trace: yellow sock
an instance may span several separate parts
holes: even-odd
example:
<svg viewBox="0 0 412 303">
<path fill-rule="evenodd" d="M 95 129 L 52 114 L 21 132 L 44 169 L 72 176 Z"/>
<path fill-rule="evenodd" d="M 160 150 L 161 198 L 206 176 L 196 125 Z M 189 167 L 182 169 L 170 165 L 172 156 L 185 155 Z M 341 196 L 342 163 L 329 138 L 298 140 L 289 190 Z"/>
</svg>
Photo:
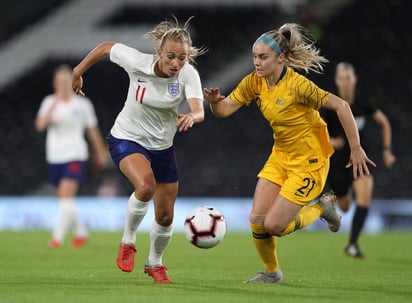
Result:
<svg viewBox="0 0 412 303">
<path fill-rule="evenodd" d="M 251 228 L 253 236 L 253 241 L 260 257 L 264 264 L 265 268 L 267 272 L 272 272 L 277 271 L 279 267 L 276 249 L 276 237 L 271 235 L 267 232 L 262 224 L 254 224 L 250 223 Z"/>
<path fill-rule="evenodd" d="M 320 216 L 322 214 L 323 210 L 320 205 L 316 204 L 312 205 L 303 207 L 299 212 L 296 217 L 295 220 L 290 223 L 283 233 L 282 236 L 284 236 L 293 232 L 297 230 L 302 229 L 317 220 Z"/>
</svg>

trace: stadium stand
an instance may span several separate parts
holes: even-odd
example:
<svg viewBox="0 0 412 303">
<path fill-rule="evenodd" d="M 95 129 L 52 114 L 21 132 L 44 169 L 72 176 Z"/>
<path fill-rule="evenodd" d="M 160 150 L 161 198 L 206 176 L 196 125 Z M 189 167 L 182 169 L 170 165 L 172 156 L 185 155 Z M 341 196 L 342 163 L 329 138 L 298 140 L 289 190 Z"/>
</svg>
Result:
<svg viewBox="0 0 412 303">
<path fill-rule="evenodd" d="M 64 4 L 68 0 L 43 0 L 39 1 L 23 0 L 17 1 L 0 1 L 0 44 L 5 42 L 37 21 L 53 11 L 57 6 Z"/>
</svg>

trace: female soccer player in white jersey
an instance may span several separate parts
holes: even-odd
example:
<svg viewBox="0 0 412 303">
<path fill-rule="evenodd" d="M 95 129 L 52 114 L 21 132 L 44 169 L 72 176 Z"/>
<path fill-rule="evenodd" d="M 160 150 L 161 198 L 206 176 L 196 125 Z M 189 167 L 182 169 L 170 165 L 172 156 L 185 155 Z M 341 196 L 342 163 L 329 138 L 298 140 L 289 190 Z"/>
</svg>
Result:
<svg viewBox="0 0 412 303">
<path fill-rule="evenodd" d="M 35 122 L 36 130 L 41 133 L 47 129 L 46 142 L 46 158 L 49 169 L 49 180 L 56 188 L 56 194 L 59 200 L 60 213 L 49 245 L 52 248 L 60 248 L 69 229 L 73 228 L 74 237 L 72 241 L 72 246 L 78 248 L 85 244 L 88 236 L 87 231 L 77 212 L 74 200 L 78 190 L 79 184 L 83 177 L 88 156 L 88 148 L 84 136 L 85 132 L 96 155 L 97 165 L 104 168 L 106 160 L 106 152 L 103 139 L 97 125 L 97 120 L 93 106 L 89 99 L 74 94 L 71 87 L 72 69 L 66 65 L 62 65 L 55 70 L 53 80 L 54 94 L 46 96 L 42 102 Z"/>
<path fill-rule="evenodd" d="M 136 230 L 147 212 L 150 201 L 153 197 L 155 217 L 150 233 L 151 242 L 149 255 L 144 268 L 145 273 L 153 277 L 155 282 L 164 283 L 171 283 L 167 275 L 167 269 L 162 262 L 163 254 L 172 236 L 173 226 L 174 205 L 178 191 L 178 176 L 173 139 L 176 131 L 186 131 L 195 124 L 204 120 L 203 95 L 199 74 L 190 63 L 197 56 L 205 51 L 194 47 L 187 29 L 190 19 L 185 24 L 183 28 L 179 28 L 176 18 L 175 22 L 163 21 L 145 36 L 152 37 L 156 45 L 156 54 L 146 54 L 122 44 L 105 41 L 89 53 L 74 70 L 72 86 L 75 92 L 82 94 L 82 76 L 92 65 L 108 55 L 111 61 L 121 66 L 129 75 L 130 83 L 126 101 L 123 108 L 117 117 L 108 137 L 109 149 L 113 160 L 122 172 L 134 186 L 134 191 L 129 198 L 123 235 L 117 259 L 117 265 L 122 271 L 132 272 L 134 265 Z M 186 98 L 191 112 L 184 114 L 178 114 L 178 106 Z"/>
</svg>

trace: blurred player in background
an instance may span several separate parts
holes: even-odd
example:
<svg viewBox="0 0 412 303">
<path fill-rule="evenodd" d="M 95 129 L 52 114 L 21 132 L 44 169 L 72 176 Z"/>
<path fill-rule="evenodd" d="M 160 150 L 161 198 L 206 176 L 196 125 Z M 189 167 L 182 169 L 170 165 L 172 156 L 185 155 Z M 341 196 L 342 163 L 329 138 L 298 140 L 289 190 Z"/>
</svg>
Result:
<svg viewBox="0 0 412 303">
<path fill-rule="evenodd" d="M 47 130 L 46 141 L 46 160 L 48 164 L 50 183 L 56 187 L 56 195 L 59 200 L 59 215 L 49 244 L 50 248 L 59 248 L 63 243 L 65 236 L 71 228 L 73 235 L 72 246 L 78 248 L 84 245 L 89 237 L 85 226 L 81 220 L 76 208 L 75 199 L 86 168 L 86 163 L 89 157 L 88 146 L 84 136 L 86 134 L 95 155 L 98 167 L 104 168 L 107 154 L 103 139 L 97 125 L 97 120 L 93 106 L 89 99 L 75 95 L 71 87 L 72 69 L 66 65 L 62 65 L 55 70 L 53 80 L 54 94 L 45 97 L 41 104 L 35 123 L 36 130 L 41 133 Z"/>
<path fill-rule="evenodd" d="M 352 187 L 355 194 L 356 208 L 352 221 L 350 235 L 348 244 L 344 250 L 345 254 L 357 258 L 362 258 L 364 257 L 359 248 L 358 239 L 366 219 L 370 205 L 373 189 L 373 175 L 367 175 L 354 179 L 350 170 L 345 167 L 346 161 L 351 152 L 343 130 L 335 113 L 326 110 L 323 115 L 328 127 L 329 132 L 331 137 L 330 141 L 336 152 L 331 159 L 331 165 L 328 177 L 328 182 L 330 187 L 336 194 L 339 207 L 345 212 L 349 210 L 350 204 L 352 200 Z M 381 128 L 382 132 L 382 147 L 383 163 L 387 168 L 391 168 L 396 159 L 391 150 L 391 125 L 384 113 L 380 110 L 374 102 L 369 102 L 361 96 L 356 90 L 356 84 L 357 80 L 354 67 L 351 63 L 342 62 L 336 66 L 335 80 L 338 90 L 338 95 L 349 103 L 356 120 L 361 139 L 367 120 L 373 119 Z"/>
<path fill-rule="evenodd" d="M 320 117 L 318 110 L 322 107 L 336 112 L 345 131 L 351 151 L 347 167 L 352 167 L 354 177 L 370 174 L 366 163 L 375 165 L 366 155 L 361 146 L 357 127 L 348 103 L 336 96 L 319 88 L 311 81 L 294 71 L 292 67 L 307 71 L 321 72 L 323 63 L 327 61 L 319 52 L 308 37 L 305 29 L 295 24 L 285 24 L 278 29 L 270 31 L 260 36 L 253 45 L 253 61 L 256 69 L 243 79 L 227 98 L 221 94 L 218 88 L 204 89 L 205 97 L 210 103 L 212 112 L 218 117 L 227 117 L 254 101 L 273 129 L 275 142 L 272 153 L 259 174 L 250 217 L 250 224 L 256 248 L 264 265 L 264 271 L 244 282 L 251 283 L 274 283 L 283 281 L 283 275 L 278 262 L 276 248 L 276 236 L 283 236 L 305 227 L 319 218 L 326 219 L 331 231 L 336 232 L 340 227 L 340 218 L 335 210 L 336 197 L 330 193 L 324 194 L 316 204 L 307 205 L 322 192 L 326 181 L 329 167 L 329 157 L 333 154 L 333 149 L 329 142 L 329 137 L 326 124 Z"/>
<path fill-rule="evenodd" d="M 147 212 L 150 200 L 154 200 L 155 219 L 150 232 L 151 245 L 149 255 L 144 268 L 145 273 L 153 277 L 155 282 L 166 283 L 171 282 L 167 275 L 167 269 L 162 262 L 163 254 L 172 236 L 173 228 L 174 205 L 178 192 L 178 174 L 173 141 L 176 131 L 187 131 L 196 123 L 202 122 L 204 118 L 203 95 L 199 74 L 190 63 L 204 50 L 193 47 L 191 38 L 187 29 L 191 17 L 185 24 L 183 28 L 179 28 L 177 20 L 173 22 L 166 21 L 162 22 L 146 35 L 155 41 L 156 54 L 145 54 L 120 43 L 104 42 L 91 51 L 74 70 L 73 89 L 82 95 L 82 75 L 98 61 L 108 56 L 112 62 L 118 64 L 128 73 L 130 80 L 127 98 L 123 108 L 117 117 L 108 137 L 109 149 L 113 160 L 122 172 L 133 185 L 135 190 L 129 198 L 124 231 L 117 259 L 117 265 L 122 271 L 132 272 L 134 265 L 136 230 Z M 184 114 L 178 114 L 178 106 L 186 98 L 191 112 Z"/>
</svg>

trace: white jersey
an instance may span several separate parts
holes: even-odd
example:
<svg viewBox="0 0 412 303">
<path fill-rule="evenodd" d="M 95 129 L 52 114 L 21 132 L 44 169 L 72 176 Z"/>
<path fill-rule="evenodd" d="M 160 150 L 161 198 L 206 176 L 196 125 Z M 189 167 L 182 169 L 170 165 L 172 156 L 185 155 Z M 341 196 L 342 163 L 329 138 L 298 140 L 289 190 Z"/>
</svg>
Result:
<svg viewBox="0 0 412 303">
<path fill-rule="evenodd" d="M 74 94 L 69 101 L 59 101 L 51 113 L 51 121 L 47 127 L 46 144 L 46 161 L 51 164 L 59 164 L 77 160 L 83 161 L 88 159 L 88 146 L 85 137 L 85 132 L 86 128 L 97 126 L 97 120 L 93 105 L 89 99 Z M 42 102 L 38 114 L 40 116 L 47 113 L 54 100 L 55 95 L 48 95 Z"/>
<path fill-rule="evenodd" d="M 137 50 L 118 43 L 112 46 L 110 53 L 110 60 L 123 68 L 128 73 L 130 81 L 129 88 L 126 101 L 111 130 L 111 134 L 116 138 L 130 140 L 138 143 L 147 149 L 152 150 L 163 150 L 168 148 L 173 145 L 173 139 L 176 132 L 176 126 L 179 104 L 185 99 L 195 98 L 203 100 L 203 96 L 199 74 L 192 65 L 186 63 L 176 77 L 166 78 L 161 78 L 155 75 L 154 70 L 155 63 L 158 58 L 156 55 L 142 53 Z"/>
</svg>

